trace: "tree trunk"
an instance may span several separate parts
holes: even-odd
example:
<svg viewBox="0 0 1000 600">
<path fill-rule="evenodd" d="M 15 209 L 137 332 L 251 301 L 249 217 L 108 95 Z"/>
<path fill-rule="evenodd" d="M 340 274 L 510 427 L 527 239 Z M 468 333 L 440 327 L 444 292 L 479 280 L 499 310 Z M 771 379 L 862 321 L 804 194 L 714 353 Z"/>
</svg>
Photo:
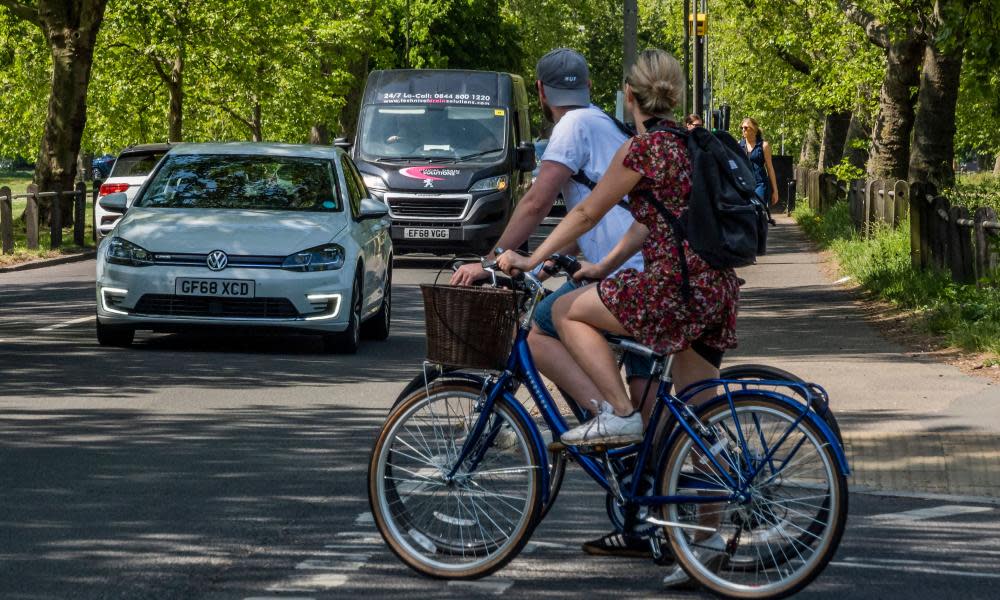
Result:
<svg viewBox="0 0 1000 600">
<path fill-rule="evenodd" d="M 1000 176 L 1000 154 L 999 152 L 996 156 L 995 163 L 993 171 L 993 174 L 996 175 Z"/>
<path fill-rule="evenodd" d="M 324 145 L 329 145 L 330 141 L 329 128 L 324 124 L 314 124 L 311 128 L 309 139 L 309 144 Z"/>
<path fill-rule="evenodd" d="M 803 139 L 798 166 L 802 168 L 813 169 L 817 167 L 820 148 L 820 138 L 818 130 L 818 124 L 814 121 L 810 120 Z"/>
<path fill-rule="evenodd" d="M 952 43 L 945 53 L 933 41 L 925 47 L 914 129 L 913 143 L 909 168 L 909 181 L 931 182 L 939 190 L 952 187 L 955 179 L 954 166 L 954 139 L 956 131 L 956 111 L 964 49 L 962 43 Z M 935 18 L 940 16 L 940 2 L 935 5 Z"/>
<path fill-rule="evenodd" d="M 262 126 L 261 105 L 259 101 L 255 99 L 253 106 L 253 115 L 251 123 L 252 141 L 257 142 L 263 142 Z"/>
<path fill-rule="evenodd" d="M 909 149 L 914 117 L 914 96 L 911 89 L 919 84 L 919 69 L 922 55 L 923 43 L 911 38 L 890 44 L 886 54 L 886 74 L 880 91 L 879 108 L 873 130 L 870 156 L 867 169 L 869 177 L 884 179 L 906 179 L 909 167 Z"/>
<path fill-rule="evenodd" d="M 871 128 L 868 120 L 870 116 L 862 113 L 857 108 L 852 114 L 845 143 L 844 154 L 851 165 L 864 171 L 869 158 L 869 152 L 868 148 L 871 138 Z"/>
<path fill-rule="evenodd" d="M 72 190 L 76 174 L 76 160 L 86 122 L 87 96 L 96 39 L 102 21 L 107 0 L 80 0 L 73 2 L 51 2 L 40 0 L 38 11 L 38 23 L 48 41 L 52 60 L 52 76 L 48 110 L 33 179 L 41 192 Z M 63 226 L 73 225 L 72 203 L 68 196 L 61 199 L 61 214 Z M 51 215 L 51 201 L 45 200 L 39 203 L 39 220 L 48 223 Z"/>
<path fill-rule="evenodd" d="M 369 58 L 366 54 L 352 62 L 350 69 L 353 79 L 353 84 L 345 96 L 345 104 L 342 108 L 338 119 L 339 131 L 339 137 L 345 137 L 350 139 L 354 136 L 360 111 L 364 87 L 369 68 Z"/>
<path fill-rule="evenodd" d="M 825 115 L 822 137 L 818 160 L 818 169 L 824 171 L 839 164 L 843 156 L 848 132 L 852 117 L 852 113 L 849 110 Z"/>
<path fill-rule="evenodd" d="M 168 132 L 168 141 L 173 142 L 183 142 L 183 103 L 184 95 L 183 84 L 184 54 L 183 49 L 179 49 L 178 53 L 174 60 L 167 85 L 169 93 Z"/>
</svg>

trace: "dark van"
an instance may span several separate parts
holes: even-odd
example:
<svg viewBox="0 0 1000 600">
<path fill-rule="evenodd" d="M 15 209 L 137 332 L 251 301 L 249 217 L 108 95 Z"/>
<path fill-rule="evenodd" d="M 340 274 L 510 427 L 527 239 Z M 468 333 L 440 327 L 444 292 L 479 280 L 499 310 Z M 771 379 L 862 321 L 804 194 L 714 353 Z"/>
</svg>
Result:
<svg viewBox="0 0 1000 600">
<path fill-rule="evenodd" d="M 520 195 L 530 183 L 530 173 L 535 165 L 534 148 L 530 141 L 526 90 L 522 77 L 505 73 L 455 70 L 392 70 L 371 72 L 366 85 L 352 155 L 371 193 L 387 203 L 392 221 L 391 237 L 398 252 L 486 253 L 499 238 Z"/>
</svg>

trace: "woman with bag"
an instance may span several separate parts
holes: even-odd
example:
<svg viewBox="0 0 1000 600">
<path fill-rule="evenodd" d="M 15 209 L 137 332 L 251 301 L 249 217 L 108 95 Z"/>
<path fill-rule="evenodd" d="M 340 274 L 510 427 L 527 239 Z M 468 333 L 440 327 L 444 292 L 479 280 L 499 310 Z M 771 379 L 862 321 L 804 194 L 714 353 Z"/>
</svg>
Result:
<svg viewBox="0 0 1000 600">
<path fill-rule="evenodd" d="M 660 212 L 664 208 L 678 218 L 686 208 L 691 187 L 691 166 L 683 139 L 672 131 L 647 131 L 656 126 L 677 127 L 669 119 L 684 90 L 682 70 L 675 58 L 661 49 L 644 50 L 626 78 L 625 99 L 640 132 L 621 147 L 592 193 L 570 213 L 529 258 L 507 251 L 497 261 L 506 272 L 528 271 L 593 227 L 623 196 L 629 196 L 629 209 L 636 221 L 616 248 L 599 264 L 586 264 L 576 277 L 601 280 L 641 247 L 646 270 L 625 269 L 602 281 L 581 288 L 556 301 L 553 314 L 557 331 L 579 367 L 577 376 L 589 378 L 605 397 L 593 400 L 598 409 L 596 418 L 566 432 L 560 439 L 569 446 L 635 442 L 643 437 L 643 419 L 630 402 L 613 355 L 603 337 L 605 332 L 629 336 L 663 354 L 680 353 L 685 363 L 694 364 L 700 379 L 715 376 L 724 350 L 736 346 L 735 325 L 739 286 L 733 269 L 715 270 L 687 246 L 687 241 L 677 240 L 670 223 Z"/>
</svg>

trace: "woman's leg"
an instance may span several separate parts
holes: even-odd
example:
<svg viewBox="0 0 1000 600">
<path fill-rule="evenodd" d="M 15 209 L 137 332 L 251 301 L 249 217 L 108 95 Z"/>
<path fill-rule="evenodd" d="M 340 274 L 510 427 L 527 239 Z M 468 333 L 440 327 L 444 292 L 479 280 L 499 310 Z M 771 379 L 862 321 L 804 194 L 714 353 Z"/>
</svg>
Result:
<svg viewBox="0 0 1000 600">
<path fill-rule="evenodd" d="M 553 308 L 553 319 L 560 337 L 567 349 L 583 371 L 587 373 L 607 402 L 612 405 L 617 415 L 625 416 L 635 412 L 623 382 L 615 357 L 604 337 L 604 332 L 629 335 L 625 329 L 603 304 L 598 295 L 596 285 L 588 285 L 557 300 Z"/>
</svg>

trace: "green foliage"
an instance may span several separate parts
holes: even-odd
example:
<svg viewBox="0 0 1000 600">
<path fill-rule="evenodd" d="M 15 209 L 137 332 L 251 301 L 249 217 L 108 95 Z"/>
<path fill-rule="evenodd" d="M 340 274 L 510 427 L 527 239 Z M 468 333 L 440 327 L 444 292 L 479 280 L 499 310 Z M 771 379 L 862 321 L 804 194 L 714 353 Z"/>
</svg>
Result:
<svg viewBox="0 0 1000 600">
<path fill-rule="evenodd" d="M 944 194 L 953 205 L 974 209 L 980 207 L 990 207 L 1000 212 L 1000 177 L 984 173 L 977 176 L 966 176 L 958 179 L 954 187 L 950 190 L 946 190 Z"/>
<path fill-rule="evenodd" d="M 826 170 L 826 172 L 835 176 L 841 181 L 848 182 L 856 179 L 860 179 L 864 177 L 864 171 L 850 163 L 849 157 L 844 157 L 839 164 Z"/>
<path fill-rule="evenodd" d="M 954 284 L 946 273 L 917 271 L 911 268 L 909 226 L 906 221 L 896 229 L 886 226 L 877 227 L 868 237 L 861 237 L 852 230 L 847 203 L 839 203 L 827 213 L 819 216 L 805 205 L 799 205 L 793 215 L 808 236 L 834 253 L 843 272 L 876 297 L 888 301 L 901 308 L 914 311 L 921 317 L 920 325 L 930 332 L 941 336 L 948 343 L 967 350 L 1000 353 L 1000 277 L 984 280 L 979 286 Z"/>
</svg>

